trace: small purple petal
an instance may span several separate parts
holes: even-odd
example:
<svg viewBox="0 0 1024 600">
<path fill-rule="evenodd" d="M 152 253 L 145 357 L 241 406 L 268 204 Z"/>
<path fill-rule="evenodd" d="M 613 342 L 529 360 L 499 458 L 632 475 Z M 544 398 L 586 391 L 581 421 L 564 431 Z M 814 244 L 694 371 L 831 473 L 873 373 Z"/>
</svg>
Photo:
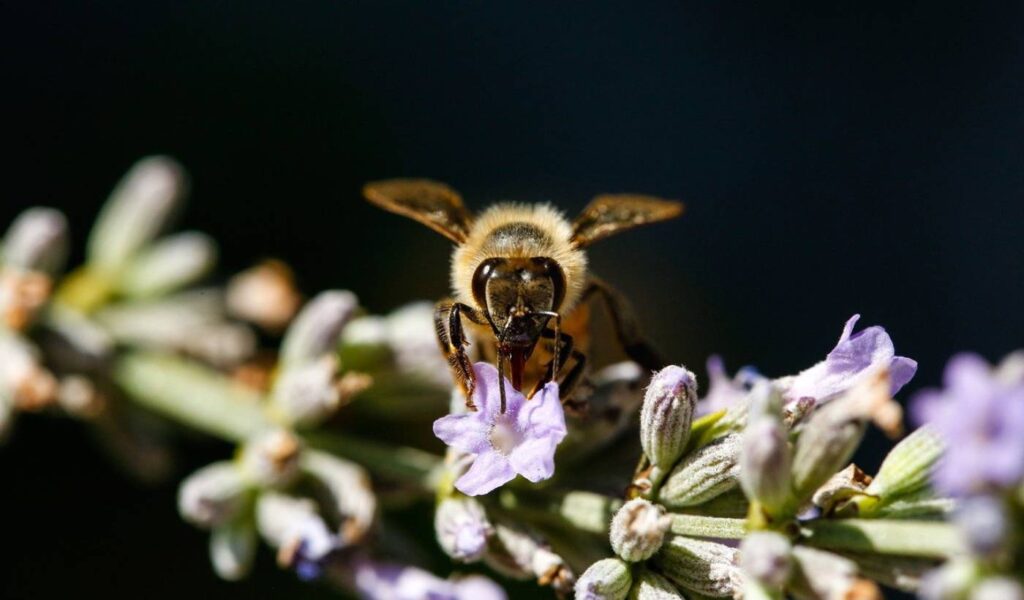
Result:
<svg viewBox="0 0 1024 600">
<path fill-rule="evenodd" d="M 508 461 L 515 471 L 530 481 L 535 483 L 550 478 L 554 472 L 554 455 L 557 443 L 552 437 L 543 437 L 522 442 L 509 454 Z"/>
<path fill-rule="evenodd" d="M 482 362 L 478 362 L 473 365 L 476 384 L 472 398 L 480 413 L 491 416 L 500 412 L 500 390 L 498 382 L 498 372 L 495 366 Z M 506 401 L 506 412 L 515 414 L 525 400 L 524 395 L 513 388 L 506 377 L 505 381 Z"/>
<path fill-rule="evenodd" d="M 434 435 L 450 446 L 458 450 L 475 454 L 483 452 L 490 447 L 487 435 L 491 426 L 480 413 L 470 413 L 447 415 L 436 420 L 433 425 Z"/>
<path fill-rule="evenodd" d="M 487 577 L 478 575 L 474 575 L 458 579 L 454 581 L 455 594 L 457 600 L 506 600 L 507 596 L 503 589 L 496 583 Z"/>
<path fill-rule="evenodd" d="M 475 496 L 485 494 L 510 481 L 515 477 L 516 473 L 506 457 L 493 450 L 488 450 L 477 455 L 470 469 L 455 482 L 455 488 L 469 496 Z"/>
<path fill-rule="evenodd" d="M 559 395 L 559 389 L 556 383 L 552 382 L 545 385 L 540 392 L 522 406 L 516 419 L 519 430 L 528 437 L 551 436 L 556 437 L 556 444 L 562 441 L 567 432 L 564 414 Z"/>
<path fill-rule="evenodd" d="M 917 361 L 904 357 L 894 357 L 890 365 L 890 371 L 889 371 L 891 387 L 891 394 L 894 395 L 913 378 L 916 373 L 918 366 Z"/>
</svg>

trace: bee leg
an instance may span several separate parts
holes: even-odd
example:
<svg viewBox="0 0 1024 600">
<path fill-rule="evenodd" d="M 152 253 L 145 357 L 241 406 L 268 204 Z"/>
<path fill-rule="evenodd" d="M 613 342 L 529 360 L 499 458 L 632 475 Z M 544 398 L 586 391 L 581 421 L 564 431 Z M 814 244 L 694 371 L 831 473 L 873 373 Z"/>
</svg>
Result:
<svg viewBox="0 0 1024 600">
<path fill-rule="evenodd" d="M 599 279 L 591 277 L 582 295 L 581 302 L 585 302 L 596 294 L 600 295 L 609 314 L 618 340 L 628 357 L 646 369 L 655 370 L 662 368 L 665 364 L 660 354 L 649 342 L 645 340 L 640 332 L 639 324 L 629 303 L 622 295 L 613 288 Z"/>
<path fill-rule="evenodd" d="M 557 347 L 552 350 L 553 358 L 547 365 L 544 376 L 538 381 L 530 395 L 531 397 L 543 388 L 547 382 L 560 376 L 555 369 L 568 364 L 571 359 L 574 365 L 558 380 L 559 386 L 560 398 L 564 406 L 576 413 L 582 413 L 586 407 L 585 401 L 574 401 L 571 397 L 584 372 L 587 361 L 586 355 L 574 347 L 574 338 L 568 334 L 546 329 L 540 334 L 543 338 L 556 340 Z"/>
<path fill-rule="evenodd" d="M 475 378 L 472 368 L 472 363 L 465 348 L 468 344 L 463 327 L 462 320 L 463 314 L 473 322 L 478 322 L 478 317 L 473 308 L 466 305 L 447 300 L 443 300 L 436 305 L 434 315 L 435 329 L 441 349 L 448 361 L 457 381 L 465 395 L 467 407 L 474 411 L 476 407 L 471 398 L 475 385 Z"/>
</svg>

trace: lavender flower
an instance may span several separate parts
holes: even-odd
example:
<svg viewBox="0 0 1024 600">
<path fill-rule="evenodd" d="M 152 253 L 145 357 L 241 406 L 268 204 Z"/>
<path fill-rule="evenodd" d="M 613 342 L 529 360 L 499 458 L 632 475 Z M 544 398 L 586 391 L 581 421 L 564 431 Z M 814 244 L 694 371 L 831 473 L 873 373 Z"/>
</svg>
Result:
<svg viewBox="0 0 1024 600">
<path fill-rule="evenodd" d="M 722 358 L 716 354 L 707 359 L 706 368 L 708 375 L 709 387 L 705 397 L 700 400 L 697 405 L 697 415 L 701 416 L 730 408 L 738 404 L 745 397 L 753 383 L 761 377 L 753 367 L 745 367 L 741 369 L 732 377 L 728 376 Z"/>
<path fill-rule="evenodd" d="M 435 513 L 435 531 L 437 539 L 443 550 L 453 559 L 463 562 L 472 562 L 482 557 L 486 549 L 487 541 L 493 530 L 482 506 L 473 498 L 448 498 L 440 502 Z"/>
<path fill-rule="evenodd" d="M 485 363 L 478 363 L 474 365 L 477 384 L 472 398 L 478 409 L 474 412 L 449 415 L 436 420 L 433 427 L 434 434 L 452 448 L 475 455 L 472 467 L 455 482 L 457 490 L 472 496 L 485 494 L 510 481 L 518 474 L 534 483 L 549 478 L 554 474 L 554 453 L 557 446 L 564 438 L 567 432 L 557 384 L 549 383 L 533 398 L 528 400 L 505 380 L 508 411 L 500 413 L 498 373 L 495 367 Z"/>
<path fill-rule="evenodd" d="M 808 396 L 822 403 L 837 396 L 879 369 L 888 368 L 891 382 L 891 394 L 895 393 L 911 380 L 917 369 L 917 362 L 907 357 L 896 356 L 893 342 L 883 327 L 875 326 L 853 333 L 853 329 L 860 317 L 857 313 L 846 322 L 840 338 L 834 349 L 828 354 L 825 360 L 788 379 L 783 385 L 785 398 L 791 403 Z"/>
<path fill-rule="evenodd" d="M 993 371 L 985 360 L 975 354 L 962 354 L 952 358 L 947 364 L 944 376 L 945 390 L 925 390 L 915 397 L 911 413 L 918 423 L 930 423 L 947 444 L 946 454 L 935 468 L 933 482 L 941 492 L 953 495 L 967 495 L 995 487 L 1009 486 L 1024 479 L 1024 377 L 1004 377 Z"/>
<path fill-rule="evenodd" d="M 497 584 L 483 576 L 471 576 L 453 580 L 445 580 L 419 568 L 388 563 L 362 561 L 355 567 L 355 585 L 361 596 L 369 600 L 504 600 L 508 597 Z"/>
</svg>

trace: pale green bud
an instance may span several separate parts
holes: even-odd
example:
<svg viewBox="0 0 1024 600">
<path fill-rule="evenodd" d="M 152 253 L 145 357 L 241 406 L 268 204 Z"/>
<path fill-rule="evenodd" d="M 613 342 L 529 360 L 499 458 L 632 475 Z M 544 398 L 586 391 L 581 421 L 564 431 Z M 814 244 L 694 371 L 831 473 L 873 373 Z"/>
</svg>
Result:
<svg viewBox="0 0 1024 600">
<path fill-rule="evenodd" d="M 210 559 L 216 573 L 221 578 L 230 581 L 237 581 L 246 577 L 251 570 L 255 558 L 257 547 L 257 533 L 253 524 L 247 520 L 241 520 L 219 526 L 213 529 L 210 539 Z"/>
<path fill-rule="evenodd" d="M 182 517 L 195 525 L 206 528 L 217 527 L 233 519 L 245 505 L 250 484 L 234 463 L 225 461 L 214 463 L 200 469 L 189 476 L 180 484 L 178 495 L 178 509 Z"/>
<path fill-rule="evenodd" d="M 780 419 L 769 416 L 762 416 L 749 422 L 743 434 L 743 446 L 740 459 L 740 483 L 748 497 L 758 502 L 768 514 L 778 514 L 788 502 L 791 492 L 791 452 L 788 440 L 788 433 Z"/>
<path fill-rule="evenodd" d="M 331 290 L 320 293 L 305 305 L 288 328 L 281 345 L 281 360 L 286 365 L 302 363 L 317 359 L 328 353 L 334 353 L 339 342 L 342 330 L 351 318 L 359 304 L 354 293 L 346 291 Z"/>
<path fill-rule="evenodd" d="M 781 589 L 785 584 L 790 576 L 792 570 L 791 545 L 789 540 L 784 536 L 776 532 L 766 531 L 756 531 L 748 534 L 741 543 L 740 550 L 740 564 L 745 574 L 768 588 Z"/>
<path fill-rule="evenodd" d="M 944 445 L 940 437 L 929 427 L 925 426 L 913 432 L 897 444 L 888 454 L 875 477 L 864 492 L 884 502 L 914 494 L 927 486 L 933 467 L 944 451 Z"/>
<path fill-rule="evenodd" d="M 593 563 L 578 579 L 575 586 L 575 600 L 625 600 L 632 584 L 632 579 L 630 566 L 622 560 L 615 558 L 607 558 Z"/>
<path fill-rule="evenodd" d="M 792 484 L 798 500 L 806 500 L 823 484 L 847 464 L 861 441 L 866 429 L 866 421 L 859 415 L 848 413 L 840 399 L 820 407 L 812 414 L 797 441 L 792 464 Z"/>
<path fill-rule="evenodd" d="M 697 386 L 695 374 L 679 366 L 668 366 L 655 374 L 645 394 L 640 415 L 640 438 L 643 449 L 652 465 L 664 471 L 670 470 L 682 454 L 689 436 L 697 399 Z"/>
<path fill-rule="evenodd" d="M 185 287 L 201 279 L 213 269 L 217 256 L 217 246 L 211 237 L 198 232 L 184 232 L 160 240 L 141 251 L 138 255 L 128 262 L 120 277 L 118 288 L 126 296 L 137 298 L 158 297 Z"/>
<path fill-rule="evenodd" d="M 636 583 L 629 595 L 629 600 L 685 600 L 685 598 L 672 582 L 661 575 L 647 569 L 642 569 L 636 579 Z"/>
<path fill-rule="evenodd" d="M 670 473 L 657 493 L 657 501 L 669 508 L 679 508 L 700 504 L 736 487 L 738 481 L 741 438 L 740 434 L 729 434 L 697 449 L 683 458 Z"/>
<path fill-rule="evenodd" d="M 646 560 L 660 549 L 666 533 L 671 525 L 671 519 L 665 512 L 664 508 L 640 497 L 629 501 L 620 508 L 613 518 L 610 527 L 610 540 L 613 550 L 624 560 L 631 562 Z"/>
<path fill-rule="evenodd" d="M 185 186 L 185 174 L 177 163 L 166 157 L 150 157 L 137 162 L 118 184 L 101 212 L 88 241 L 87 253 L 89 263 L 106 272 L 118 272 L 137 251 L 152 240 L 167 226 L 173 215 L 179 207 Z"/>
<path fill-rule="evenodd" d="M 717 597 L 732 597 L 742 585 L 742 575 L 737 565 L 738 550 L 722 544 L 680 536 L 673 536 L 662 546 L 662 550 L 653 559 L 659 570 L 680 587 L 706 596 Z"/>
<path fill-rule="evenodd" d="M 2 251 L 0 251 L 0 262 L 7 266 L 27 271 L 37 271 L 53 276 L 62 269 L 67 256 L 68 244 L 67 221 L 62 213 L 54 209 L 35 207 L 22 212 L 12 223 L 3 239 Z"/>
</svg>

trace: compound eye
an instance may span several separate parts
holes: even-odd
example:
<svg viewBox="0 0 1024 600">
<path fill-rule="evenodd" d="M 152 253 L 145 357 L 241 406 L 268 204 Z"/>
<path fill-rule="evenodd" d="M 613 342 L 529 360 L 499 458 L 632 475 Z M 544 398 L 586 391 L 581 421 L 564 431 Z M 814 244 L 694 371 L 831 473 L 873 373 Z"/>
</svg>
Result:
<svg viewBox="0 0 1024 600">
<path fill-rule="evenodd" d="M 474 274 L 472 284 L 472 293 L 474 298 L 479 306 L 483 307 L 487 307 L 486 296 L 486 285 L 489 279 L 494 276 L 497 270 L 497 265 L 503 259 L 491 258 L 482 262 L 477 268 Z"/>
<path fill-rule="evenodd" d="M 559 264 L 553 259 L 546 257 L 535 257 L 530 260 L 541 270 L 542 274 L 550 280 L 552 285 L 553 298 L 551 310 L 559 310 L 566 294 L 566 283 L 564 273 Z"/>
</svg>

